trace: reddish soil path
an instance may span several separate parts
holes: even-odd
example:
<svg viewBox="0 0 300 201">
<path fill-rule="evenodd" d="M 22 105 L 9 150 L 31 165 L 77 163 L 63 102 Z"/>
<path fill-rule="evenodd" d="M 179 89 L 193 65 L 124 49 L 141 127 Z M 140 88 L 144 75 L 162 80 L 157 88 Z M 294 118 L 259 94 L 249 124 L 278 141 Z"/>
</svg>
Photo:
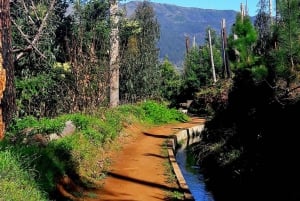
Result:
<svg viewBox="0 0 300 201">
<path fill-rule="evenodd" d="M 204 123 L 204 119 L 198 118 L 191 118 L 190 122 L 184 123 L 170 124 L 145 130 L 142 130 L 138 128 L 130 128 L 131 132 L 135 132 L 134 137 L 129 140 L 122 148 L 119 152 L 112 157 L 112 164 L 107 176 L 104 180 L 104 184 L 102 188 L 91 193 L 98 196 L 95 198 L 85 198 L 86 201 L 159 201 L 166 200 L 166 192 L 176 190 L 179 186 L 168 183 L 166 175 L 164 174 L 165 168 L 163 165 L 168 159 L 162 152 L 162 147 L 166 139 L 180 128 L 185 128 L 190 127 Z"/>
</svg>

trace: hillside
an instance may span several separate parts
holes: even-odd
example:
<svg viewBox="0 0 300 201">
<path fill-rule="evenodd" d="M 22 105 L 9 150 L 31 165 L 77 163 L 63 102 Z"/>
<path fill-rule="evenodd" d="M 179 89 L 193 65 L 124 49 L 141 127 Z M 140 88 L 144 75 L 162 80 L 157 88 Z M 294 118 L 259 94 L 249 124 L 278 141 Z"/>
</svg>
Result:
<svg viewBox="0 0 300 201">
<path fill-rule="evenodd" d="M 189 35 L 192 42 L 195 35 L 197 45 L 203 43 L 205 36 L 205 31 L 207 27 L 211 27 L 218 32 L 220 32 L 220 26 L 222 18 L 226 19 L 227 27 L 228 25 L 227 31 L 229 34 L 231 25 L 234 23 L 237 12 L 232 10 L 218 10 L 195 8 L 183 7 L 167 4 L 155 3 L 151 2 L 157 17 L 161 29 L 161 33 L 160 40 L 158 45 L 160 49 L 160 58 L 162 59 L 166 56 L 175 64 L 179 67 L 181 67 L 185 52 L 185 35 Z M 135 1 L 130 2 L 126 3 L 127 12 L 129 16 L 132 14 L 136 7 L 139 2 Z"/>
</svg>

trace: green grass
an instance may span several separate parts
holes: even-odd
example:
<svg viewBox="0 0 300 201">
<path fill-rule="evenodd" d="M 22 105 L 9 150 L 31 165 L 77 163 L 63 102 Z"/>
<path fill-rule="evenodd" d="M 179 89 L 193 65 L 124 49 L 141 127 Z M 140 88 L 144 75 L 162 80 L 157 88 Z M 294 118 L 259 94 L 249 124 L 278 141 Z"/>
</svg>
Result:
<svg viewBox="0 0 300 201">
<path fill-rule="evenodd" d="M 1 150 L 0 153 L 0 201 L 40 201 L 47 200 L 46 193 L 40 189 L 38 184 L 35 180 L 39 173 L 34 169 L 30 165 L 31 160 L 34 160 L 35 155 L 31 158 L 22 156 L 10 150 Z"/>
<path fill-rule="evenodd" d="M 105 176 L 105 170 L 110 164 L 110 160 L 104 154 L 103 150 L 110 145 L 121 132 L 124 125 L 136 123 L 155 125 L 180 121 L 186 121 L 189 117 L 173 109 L 169 109 L 166 104 L 152 101 L 147 101 L 134 105 L 125 105 L 112 109 L 102 108 L 92 114 L 85 114 L 81 113 L 71 114 L 67 114 L 51 119 L 45 118 L 39 119 L 29 116 L 22 119 L 15 119 L 12 125 L 7 129 L 5 138 L 0 144 L 0 201 L 23 201 L 32 201 L 47 200 L 51 199 L 49 195 L 55 191 L 55 181 L 60 177 L 64 175 L 77 175 L 83 184 L 90 187 L 96 185 L 96 181 L 98 181 Z M 71 120 L 76 127 L 75 133 L 63 138 L 49 142 L 46 147 L 38 144 L 23 143 L 37 134 L 47 137 L 49 134 L 60 133 L 64 127 L 65 122 Z"/>
</svg>

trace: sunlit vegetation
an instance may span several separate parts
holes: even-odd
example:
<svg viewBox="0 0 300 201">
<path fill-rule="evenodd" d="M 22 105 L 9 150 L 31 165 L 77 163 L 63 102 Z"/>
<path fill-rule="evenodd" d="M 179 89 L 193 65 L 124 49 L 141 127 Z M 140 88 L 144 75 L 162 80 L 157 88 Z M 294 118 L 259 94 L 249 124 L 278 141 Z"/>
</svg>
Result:
<svg viewBox="0 0 300 201">
<path fill-rule="evenodd" d="M 151 125 L 189 120 L 186 115 L 175 110 L 169 110 L 166 104 L 149 101 L 135 105 L 124 105 L 114 109 L 102 109 L 92 114 L 86 114 L 80 113 L 63 115 L 52 119 L 47 118 L 39 119 L 32 117 L 28 117 L 19 119 L 8 128 L 6 139 L 0 143 L 1 152 L 0 167 L 1 184 L 0 191 L 10 198 L 5 200 L 23 200 L 19 198 L 29 198 L 25 200 L 49 200 L 55 194 L 57 181 L 64 176 L 76 177 L 83 186 L 90 187 L 95 187 L 99 185 L 99 181 L 105 177 L 105 170 L 110 164 L 109 157 L 104 155 L 104 152 L 107 147 L 113 147 L 113 140 L 121 136 L 124 130 L 124 125 L 128 126 L 135 123 Z M 67 121 L 71 121 L 77 129 L 65 137 L 49 141 L 49 137 L 55 133 L 61 133 Z M 9 196 L 13 193 L 15 197 Z"/>
</svg>

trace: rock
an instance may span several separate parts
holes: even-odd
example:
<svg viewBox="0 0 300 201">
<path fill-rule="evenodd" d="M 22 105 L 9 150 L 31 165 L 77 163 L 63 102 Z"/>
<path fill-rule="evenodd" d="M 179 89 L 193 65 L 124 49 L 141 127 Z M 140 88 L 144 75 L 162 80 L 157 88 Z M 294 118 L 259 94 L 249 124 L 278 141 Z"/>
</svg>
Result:
<svg viewBox="0 0 300 201">
<path fill-rule="evenodd" d="M 48 136 L 49 140 L 50 141 L 59 139 L 60 137 L 58 134 L 54 133 L 53 133 Z"/>
<path fill-rule="evenodd" d="M 37 134 L 33 135 L 29 142 L 30 144 L 34 144 L 35 143 L 42 146 L 47 146 L 48 142 L 48 140 L 44 135 L 40 134 Z"/>
<path fill-rule="evenodd" d="M 70 135 L 74 133 L 76 129 L 76 127 L 73 123 L 73 122 L 69 120 L 69 122 L 68 120 L 65 124 L 65 126 L 63 130 L 60 134 L 61 137 L 64 137 Z"/>
</svg>

